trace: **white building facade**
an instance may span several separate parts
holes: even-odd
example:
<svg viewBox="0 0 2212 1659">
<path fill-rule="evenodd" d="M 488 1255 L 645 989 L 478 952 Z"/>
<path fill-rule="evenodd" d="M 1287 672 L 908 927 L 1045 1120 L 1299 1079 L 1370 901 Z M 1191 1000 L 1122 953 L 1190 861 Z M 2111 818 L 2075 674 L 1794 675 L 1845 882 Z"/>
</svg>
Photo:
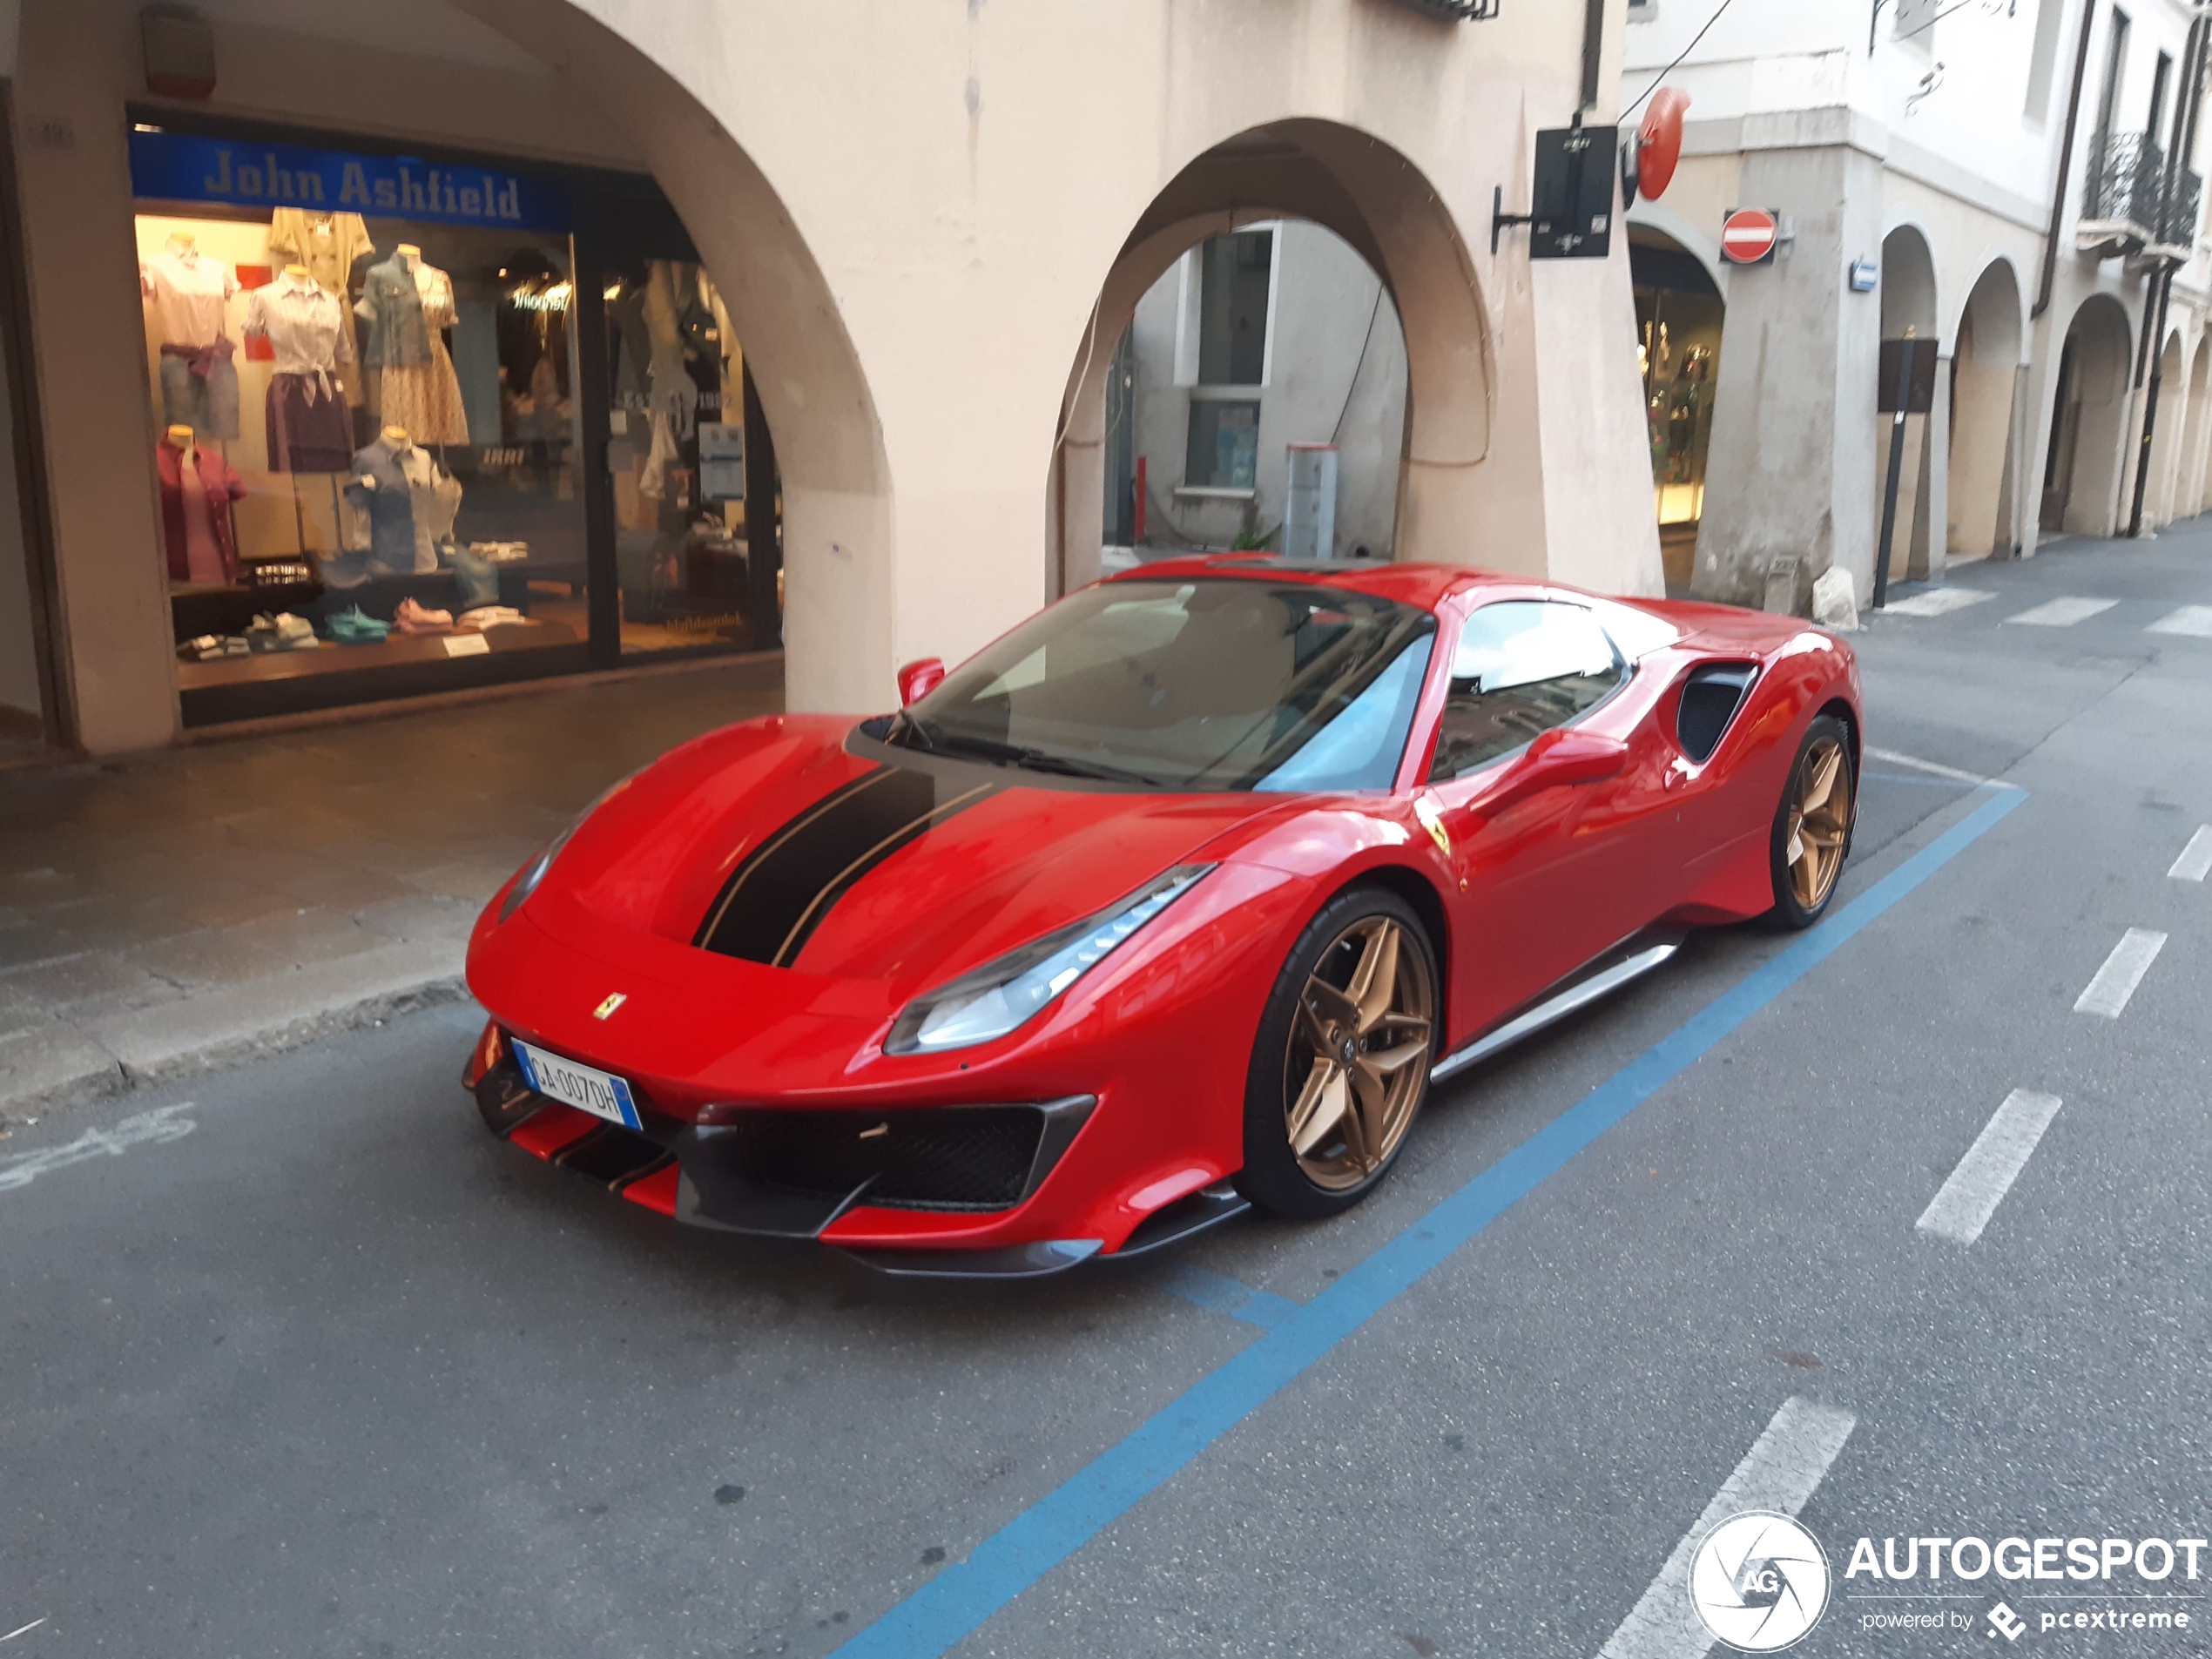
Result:
<svg viewBox="0 0 2212 1659">
<path fill-rule="evenodd" d="M 2031 556 L 2040 538 L 2149 529 L 2206 505 L 2208 260 L 2200 233 L 2204 24 L 2179 0 L 1804 0 L 1786 6 L 1712 0 L 1654 0 L 1630 7 L 1624 102 L 1662 79 L 1691 95 L 1681 170 L 1662 199 L 1631 209 L 1647 394 L 1670 589 L 1802 610 L 1813 578 L 1833 566 L 1850 570 L 1862 604 L 1872 584 L 1893 419 L 1877 411 L 1882 342 L 1911 336 L 1938 342 L 1930 405 L 1906 416 L 1890 578 L 1935 578 L 1962 560 Z M 1776 210 L 1784 235 L 1770 262 L 1732 266 L 1720 257 L 1722 221 L 1743 206 Z"/>
</svg>

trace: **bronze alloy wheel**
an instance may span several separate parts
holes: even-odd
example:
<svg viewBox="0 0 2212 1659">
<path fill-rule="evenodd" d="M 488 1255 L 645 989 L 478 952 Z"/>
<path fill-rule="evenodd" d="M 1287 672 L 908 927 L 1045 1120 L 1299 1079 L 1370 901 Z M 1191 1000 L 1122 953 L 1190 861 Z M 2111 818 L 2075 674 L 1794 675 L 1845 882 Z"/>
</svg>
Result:
<svg viewBox="0 0 2212 1659">
<path fill-rule="evenodd" d="M 1405 925 L 1391 916 L 1369 914 L 1350 924 L 1321 954 L 1298 996 L 1283 1072 L 1285 1129 L 1299 1170 L 1317 1187 L 1337 1193 L 1360 1186 L 1387 1163 L 1406 1134 L 1425 1096 L 1433 1039 L 1434 994 L 1426 953 L 1410 939 Z"/>
<path fill-rule="evenodd" d="M 1822 735 L 1808 746 L 1798 763 L 1793 782 L 1784 855 L 1794 898 L 1803 911 L 1817 912 L 1826 900 L 1842 866 L 1852 819 L 1851 767 L 1842 743 L 1834 736 Z"/>
</svg>

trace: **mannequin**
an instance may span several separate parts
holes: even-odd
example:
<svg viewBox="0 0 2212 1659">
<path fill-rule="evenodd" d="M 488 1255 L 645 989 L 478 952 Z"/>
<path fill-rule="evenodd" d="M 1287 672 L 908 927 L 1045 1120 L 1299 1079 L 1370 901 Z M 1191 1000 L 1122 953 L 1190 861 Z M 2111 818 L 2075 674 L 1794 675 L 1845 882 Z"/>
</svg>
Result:
<svg viewBox="0 0 2212 1659">
<path fill-rule="evenodd" d="M 271 469 L 280 472 L 334 474 L 346 470 L 354 443 L 341 374 L 353 360 L 349 314 L 339 299 L 319 283 L 305 263 L 288 263 L 275 280 L 254 289 L 246 304 L 245 334 L 270 342 L 275 364 L 265 394 L 265 421 Z"/>
<path fill-rule="evenodd" d="M 168 426 L 156 452 L 167 573 L 172 581 L 223 584 L 237 580 L 236 537 L 231 504 L 246 494 L 244 481 L 219 452 L 203 446 L 193 426 L 180 421 Z"/>
<path fill-rule="evenodd" d="M 359 565 L 358 576 L 348 570 L 332 575 L 332 562 L 326 563 L 326 575 L 338 585 L 351 586 L 372 574 L 435 573 L 450 547 L 453 524 L 462 496 L 461 487 L 403 426 L 388 421 L 376 440 L 353 455 L 343 495 L 347 509 L 344 537 L 349 562 Z"/>
<path fill-rule="evenodd" d="M 297 261 L 315 281 L 339 301 L 347 347 L 341 357 L 341 385 L 348 403 L 357 406 L 364 401 L 363 376 L 358 365 L 363 349 L 354 333 L 354 314 L 348 303 L 354 266 L 361 257 L 376 252 L 361 215 L 280 206 L 273 209 L 268 242 L 269 253 Z"/>
<path fill-rule="evenodd" d="M 234 440 L 239 435 L 238 382 L 226 320 L 227 303 L 241 291 L 229 264 L 200 253 L 192 233 L 179 230 L 167 236 L 162 251 L 140 261 L 141 293 L 146 303 L 150 342 L 158 347 L 158 383 L 165 424 L 190 424 L 201 439 Z"/>
<path fill-rule="evenodd" d="M 387 424 L 405 425 L 418 442 L 435 445 L 467 444 L 470 440 L 458 378 L 442 336 L 458 320 L 452 284 L 448 273 L 425 262 L 419 244 L 399 244 L 391 260 L 369 268 L 354 313 L 370 328 L 363 334 L 370 368 L 379 371 L 378 411 Z"/>
</svg>

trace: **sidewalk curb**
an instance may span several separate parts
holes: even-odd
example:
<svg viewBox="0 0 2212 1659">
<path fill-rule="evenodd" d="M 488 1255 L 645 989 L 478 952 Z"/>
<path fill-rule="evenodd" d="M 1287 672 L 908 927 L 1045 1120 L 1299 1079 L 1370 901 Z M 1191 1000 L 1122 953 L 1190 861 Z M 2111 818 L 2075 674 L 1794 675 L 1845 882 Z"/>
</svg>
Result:
<svg viewBox="0 0 2212 1659">
<path fill-rule="evenodd" d="M 449 945 L 429 949 L 403 946 L 372 951 L 261 980 L 249 981 L 161 1008 L 78 1026 L 61 1024 L 24 1035 L 35 1042 L 43 1037 L 57 1052 L 55 1061 L 14 1089 L 0 1083 L 0 1127 L 183 1076 L 296 1048 L 319 1038 L 429 1007 L 466 1000 L 469 993 Z"/>
</svg>

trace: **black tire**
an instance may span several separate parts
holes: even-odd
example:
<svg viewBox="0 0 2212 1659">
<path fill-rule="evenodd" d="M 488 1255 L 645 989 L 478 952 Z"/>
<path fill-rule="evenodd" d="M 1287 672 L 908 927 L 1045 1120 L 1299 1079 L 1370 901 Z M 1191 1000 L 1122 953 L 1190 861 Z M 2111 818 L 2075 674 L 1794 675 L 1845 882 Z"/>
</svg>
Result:
<svg viewBox="0 0 2212 1659">
<path fill-rule="evenodd" d="M 1388 1175 L 1424 1103 L 1442 1013 L 1433 946 L 1416 913 L 1402 898 L 1384 888 L 1362 886 L 1335 897 L 1312 920 L 1293 946 L 1264 1009 L 1249 1069 L 1244 1112 L 1244 1166 L 1237 1179 L 1239 1190 L 1259 1209 L 1289 1218 L 1318 1218 L 1341 1213 L 1364 1199 Z M 1310 1075 L 1330 1062 L 1320 1052 L 1324 1041 L 1301 1009 L 1317 976 L 1338 985 L 1347 960 L 1355 976 L 1367 948 L 1379 936 L 1390 936 L 1394 966 L 1390 1011 L 1378 1015 L 1376 1028 L 1361 1035 L 1354 1020 L 1330 1028 L 1352 1043 L 1341 1069 L 1346 1090 L 1342 1133 L 1315 1146 L 1304 1159 L 1291 1146 L 1290 1112 L 1303 1096 L 1290 1092 L 1293 1059 L 1303 1060 Z M 1395 1007 L 1399 999 L 1410 1002 L 1417 992 L 1425 1001 L 1427 1026 L 1419 1037 L 1427 1052 L 1406 1058 L 1415 1040 L 1412 1015 Z M 1370 1158 L 1353 1134 L 1372 1117 L 1387 1119 L 1380 1157 Z M 1356 1066 L 1371 1082 L 1380 1075 L 1381 1106 L 1369 1115 L 1357 1103 L 1375 1097 L 1359 1092 L 1352 1081 Z M 1318 1177 L 1308 1167 L 1336 1163 Z M 1329 1156 L 1332 1144 L 1344 1147 L 1340 1158 Z"/>
<path fill-rule="evenodd" d="M 1795 932 L 1812 926 L 1826 913 L 1838 887 L 1842 866 L 1849 853 L 1858 801 L 1856 770 L 1849 728 L 1834 715 L 1823 714 L 1810 724 L 1787 774 L 1770 835 L 1770 869 L 1775 904 L 1764 920 L 1779 929 Z M 1809 902 L 1805 892 L 1803 841 L 1798 857 L 1792 858 L 1793 831 L 1798 826 L 1800 802 L 1805 799 L 1809 766 L 1817 770 L 1817 759 L 1832 751 L 1838 759 L 1831 789 L 1843 792 L 1840 811 L 1834 808 L 1831 796 L 1824 799 L 1819 813 L 1806 823 L 1821 821 L 1818 834 L 1835 837 L 1833 867 L 1824 867 L 1811 883 L 1815 889 Z"/>
</svg>

